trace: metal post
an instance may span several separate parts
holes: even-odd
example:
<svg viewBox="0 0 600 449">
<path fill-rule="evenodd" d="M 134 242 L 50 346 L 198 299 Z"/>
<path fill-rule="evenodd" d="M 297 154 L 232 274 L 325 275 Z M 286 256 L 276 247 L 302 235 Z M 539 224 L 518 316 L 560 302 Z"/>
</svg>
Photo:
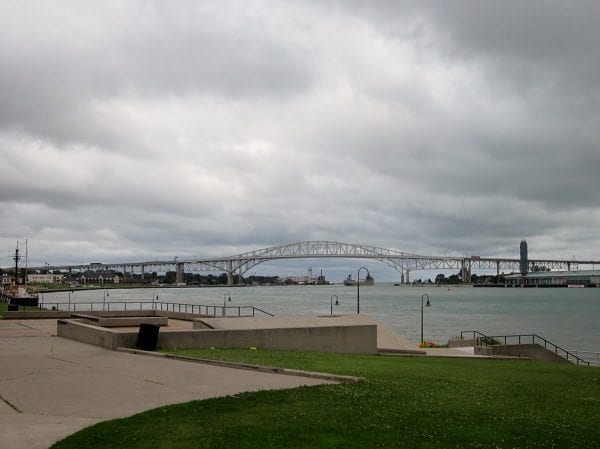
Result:
<svg viewBox="0 0 600 449">
<path fill-rule="evenodd" d="M 369 274 L 369 269 L 363 266 L 358 269 L 357 274 L 357 314 L 360 314 L 360 270 L 364 269 L 365 270 L 367 271 L 367 277 Z"/>
<path fill-rule="evenodd" d="M 331 296 L 330 301 L 330 315 L 332 315 L 333 309 L 333 300 L 334 296 L 336 299 L 335 306 L 339 305 L 338 296 L 334 294 L 334 295 Z"/>
<path fill-rule="evenodd" d="M 422 295 L 421 314 L 421 347 L 422 347 L 424 342 L 423 329 L 423 324 L 424 306 L 424 298 L 427 297 L 427 299 L 426 306 L 430 306 L 430 299 L 427 293 Z"/>
<path fill-rule="evenodd" d="M 224 294 L 224 302 L 223 307 L 222 316 L 225 316 L 226 315 L 225 311 L 226 303 L 227 299 L 229 301 L 231 301 L 231 295 L 229 293 L 225 293 L 227 294 Z"/>
</svg>

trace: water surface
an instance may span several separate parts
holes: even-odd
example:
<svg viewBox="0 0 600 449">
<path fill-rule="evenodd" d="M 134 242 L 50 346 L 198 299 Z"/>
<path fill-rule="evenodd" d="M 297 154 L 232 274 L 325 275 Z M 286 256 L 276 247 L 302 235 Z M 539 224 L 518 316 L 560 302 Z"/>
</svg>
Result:
<svg viewBox="0 0 600 449">
<path fill-rule="evenodd" d="M 535 333 L 566 349 L 600 351 L 600 288 L 558 288 L 554 289 L 538 288 L 523 289 L 517 288 L 427 287 L 402 287 L 381 283 L 371 287 L 361 287 L 360 292 L 360 312 L 374 317 L 389 325 L 402 335 L 416 342 L 420 339 L 422 295 L 428 294 L 432 305 L 424 308 L 424 338 L 445 343 L 450 336 L 457 335 L 463 330 L 478 330 L 488 335 L 523 334 Z M 231 295 L 232 301 L 227 306 L 253 305 L 274 314 L 330 314 L 331 295 L 338 295 L 340 306 L 332 306 L 337 314 L 357 313 L 357 288 L 331 284 L 330 286 L 299 286 L 161 289 L 111 290 L 107 301 L 150 301 L 158 295 L 160 301 L 222 306 L 225 294 Z M 73 292 L 71 302 L 103 301 L 104 290 Z M 45 301 L 67 301 L 68 293 L 45 294 Z"/>
</svg>

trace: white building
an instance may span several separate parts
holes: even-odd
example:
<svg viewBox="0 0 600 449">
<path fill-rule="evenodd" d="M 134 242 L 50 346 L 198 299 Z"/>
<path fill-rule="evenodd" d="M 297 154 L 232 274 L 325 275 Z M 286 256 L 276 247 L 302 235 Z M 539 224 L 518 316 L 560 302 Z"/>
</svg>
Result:
<svg viewBox="0 0 600 449">
<path fill-rule="evenodd" d="M 40 283 L 53 284 L 58 283 L 62 283 L 64 278 L 64 274 L 27 274 L 27 282 Z"/>
</svg>

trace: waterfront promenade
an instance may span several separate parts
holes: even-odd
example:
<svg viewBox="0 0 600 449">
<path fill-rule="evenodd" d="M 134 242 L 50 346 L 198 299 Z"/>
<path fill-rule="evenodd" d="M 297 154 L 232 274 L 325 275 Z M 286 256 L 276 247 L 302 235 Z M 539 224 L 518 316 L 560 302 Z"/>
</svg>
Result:
<svg viewBox="0 0 600 449">
<path fill-rule="evenodd" d="M 329 382 L 320 379 L 237 369 L 114 351 L 56 336 L 56 319 L 14 320 L 0 320 L 0 436 L 0 449 L 43 449 L 68 435 L 88 426 L 104 420 L 124 417 L 164 405 L 264 389 L 294 388 L 303 385 L 315 385 Z M 366 315 L 316 316 L 291 316 L 231 319 L 227 318 L 207 319 L 214 328 L 249 328 L 315 326 L 329 325 L 333 321 L 340 325 L 377 324 L 377 346 L 381 351 L 406 355 L 418 352 L 429 355 L 459 357 L 474 357 L 471 351 L 452 349 L 435 349 L 419 350 L 416 344 L 400 336 L 390 328 Z M 171 320 L 177 330 L 184 325 Z"/>
<path fill-rule="evenodd" d="M 44 449 L 61 439 L 83 428 L 104 420 L 123 417 L 164 405 L 264 389 L 279 389 L 328 383 L 324 380 L 235 369 L 118 352 L 54 336 L 56 332 L 56 320 L 0 320 L 0 449 Z"/>
</svg>

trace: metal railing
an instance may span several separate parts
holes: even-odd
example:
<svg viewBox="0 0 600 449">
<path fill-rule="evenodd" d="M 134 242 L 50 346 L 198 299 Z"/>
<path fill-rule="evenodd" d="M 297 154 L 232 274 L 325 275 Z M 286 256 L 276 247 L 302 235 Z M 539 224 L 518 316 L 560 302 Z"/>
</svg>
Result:
<svg viewBox="0 0 600 449">
<path fill-rule="evenodd" d="M 461 340 L 468 339 L 464 336 L 471 334 L 471 338 L 470 339 L 474 341 L 475 345 L 478 345 L 479 342 L 485 342 L 487 346 L 496 344 L 500 343 L 495 341 L 491 338 L 481 332 L 476 330 L 471 330 L 469 331 L 460 331 Z"/>
<path fill-rule="evenodd" d="M 575 350 L 569 350 L 569 352 L 579 357 L 580 357 L 588 362 L 590 366 L 600 367 L 600 352 L 589 351 Z"/>
<path fill-rule="evenodd" d="M 488 346 L 514 344 L 537 344 L 554 353 L 557 357 L 561 357 L 572 363 L 579 365 L 581 364 L 590 366 L 590 361 L 584 359 L 573 352 L 565 349 L 536 334 L 493 335 L 492 336 L 486 335 L 478 331 L 461 331 L 461 339 L 464 339 L 464 335 L 472 334 L 472 338 L 477 346 Z"/>
<path fill-rule="evenodd" d="M 46 310 L 69 311 L 77 312 L 88 311 L 120 311 L 149 310 L 195 314 L 203 316 L 214 317 L 254 317 L 257 312 L 272 316 L 272 314 L 254 306 L 233 306 L 205 305 L 152 301 L 96 301 L 92 302 L 40 302 L 37 308 Z"/>
</svg>

